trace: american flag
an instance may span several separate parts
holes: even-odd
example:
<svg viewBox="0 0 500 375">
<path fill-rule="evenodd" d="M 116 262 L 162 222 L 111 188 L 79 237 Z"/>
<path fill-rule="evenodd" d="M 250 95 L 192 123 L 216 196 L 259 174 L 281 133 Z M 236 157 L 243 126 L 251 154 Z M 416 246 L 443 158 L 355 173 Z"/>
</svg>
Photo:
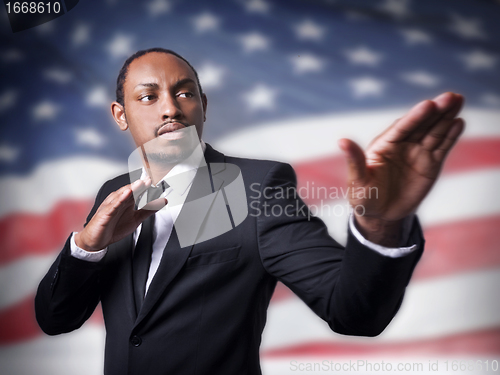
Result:
<svg viewBox="0 0 500 375">
<path fill-rule="evenodd" d="M 64 17 L 13 35 L 2 12 L 0 58 L 0 354 L 1 374 L 102 374 L 104 331 L 100 310 L 78 331 L 56 337 L 45 336 L 35 323 L 33 302 L 35 289 L 71 231 L 80 230 L 98 189 L 106 179 L 126 171 L 126 161 L 133 148 L 130 136 L 119 131 L 109 115 L 116 77 L 124 59 L 137 50 L 157 46 L 172 49 L 187 58 L 197 69 L 209 103 L 204 140 L 226 154 L 289 161 L 296 169 L 300 187 L 344 187 L 346 167 L 335 140 L 346 136 L 364 145 L 419 101 L 449 90 L 465 95 L 467 102 L 463 115 L 469 127 L 447 161 L 441 178 L 419 210 L 427 241 L 426 250 L 410 284 L 402 308 L 385 332 L 377 338 L 353 338 L 335 334 L 285 287 L 279 284 L 270 306 L 261 351 L 263 374 L 342 372 L 333 365 L 365 360 L 373 366 L 356 369 L 360 373 L 381 373 L 381 362 L 390 363 L 393 372 L 437 373 L 431 365 L 438 361 L 439 373 L 487 374 L 498 371 L 500 352 L 500 247 L 497 232 L 500 227 L 500 74 L 500 2 L 491 0 L 215 0 L 211 1 L 149 0 L 143 2 L 109 0 L 100 2 L 82 1 Z M 347 205 L 341 198 L 327 197 L 327 203 L 339 209 L 323 217 L 333 236 L 345 242 Z M 325 198 L 309 196 L 306 202 L 319 207 Z M 397 363 L 409 366 L 397 370 Z"/>
</svg>

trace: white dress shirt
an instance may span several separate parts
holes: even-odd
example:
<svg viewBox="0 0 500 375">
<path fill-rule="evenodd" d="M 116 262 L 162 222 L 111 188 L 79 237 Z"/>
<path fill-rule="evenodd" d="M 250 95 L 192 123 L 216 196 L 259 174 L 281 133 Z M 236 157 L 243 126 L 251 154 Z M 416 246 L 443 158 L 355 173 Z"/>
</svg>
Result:
<svg viewBox="0 0 500 375">
<path fill-rule="evenodd" d="M 170 237 L 175 222 L 180 212 L 191 187 L 198 168 L 205 164 L 204 153 L 206 146 L 202 140 L 201 143 L 189 157 L 181 163 L 177 164 L 163 179 L 170 187 L 160 196 L 167 198 L 168 204 L 160 210 L 156 212 L 154 221 L 152 258 L 146 285 L 146 294 L 153 278 L 159 266 L 163 253 L 163 251 Z M 390 248 L 376 244 L 365 239 L 358 230 L 355 225 L 353 215 L 350 216 L 349 223 L 350 229 L 359 242 L 371 249 L 385 256 L 395 258 L 404 256 L 415 250 L 417 246 Z M 71 255 L 79 259 L 94 262 L 100 261 L 106 254 L 107 248 L 99 251 L 89 252 L 78 247 L 75 242 L 74 235 L 78 232 L 74 232 L 70 241 Z M 402 244 L 407 242 L 410 230 L 414 219 L 414 215 L 410 215 L 405 220 L 403 227 Z M 142 224 L 135 231 L 133 235 L 135 244 L 136 244 L 141 230 Z M 185 174 L 187 178 L 177 179 L 170 179 L 181 173 Z M 142 170 L 141 180 L 146 177 L 145 169 Z"/>
</svg>

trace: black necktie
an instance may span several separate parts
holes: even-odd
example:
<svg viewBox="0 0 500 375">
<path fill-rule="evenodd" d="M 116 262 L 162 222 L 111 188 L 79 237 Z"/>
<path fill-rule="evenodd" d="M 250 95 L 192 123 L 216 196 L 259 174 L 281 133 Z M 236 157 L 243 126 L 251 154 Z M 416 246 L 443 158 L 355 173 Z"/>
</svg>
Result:
<svg viewBox="0 0 500 375">
<path fill-rule="evenodd" d="M 139 312 L 143 302 L 146 290 L 146 285 L 148 277 L 151 261 L 153 242 L 153 232 L 155 215 L 152 215 L 143 222 L 140 234 L 135 247 L 133 258 L 133 275 L 134 293 L 137 313 Z M 169 187 L 167 183 L 162 180 L 158 187 L 150 187 L 147 191 L 147 203 L 159 198 L 162 193 Z"/>
<path fill-rule="evenodd" d="M 143 222 L 140 234 L 134 250 L 133 259 L 133 276 L 134 292 L 136 308 L 137 313 L 139 313 L 141 307 L 145 296 L 146 285 L 151 259 L 153 241 L 154 215 L 152 215 Z"/>
<path fill-rule="evenodd" d="M 147 193 L 147 201 L 148 203 L 159 198 L 160 196 L 169 186 L 163 179 L 158 186 L 148 188 Z"/>
</svg>

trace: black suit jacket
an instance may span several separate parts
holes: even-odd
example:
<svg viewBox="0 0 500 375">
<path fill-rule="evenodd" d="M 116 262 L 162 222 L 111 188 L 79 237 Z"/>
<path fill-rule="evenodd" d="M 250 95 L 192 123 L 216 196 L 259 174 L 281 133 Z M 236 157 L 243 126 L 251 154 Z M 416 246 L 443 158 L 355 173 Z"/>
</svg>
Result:
<svg viewBox="0 0 500 375">
<path fill-rule="evenodd" d="M 43 331 L 52 335 L 71 331 L 80 327 L 90 316 L 100 300 L 107 330 L 104 373 L 108 375 L 135 374 L 148 375 L 181 374 L 260 374 L 259 347 L 266 318 L 266 312 L 277 281 L 283 282 L 335 331 L 342 334 L 372 336 L 381 333 L 398 310 L 413 270 L 422 253 L 424 241 L 416 219 L 408 242 L 418 244 L 418 250 L 399 259 L 385 257 L 364 246 L 350 233 L 345 249 L 330 237 L 322 221 L 313 217 L 309 219 L 301 208 L 303 202 L 292 195 L 284 196 L 281 192 L 295 186 L 295 175 L 291 166 L 277 162 L 242 159 L 225 156 L 207 145 L 205 156 L 208 163 L 233 163 L 241 169 L 248 198 L 249 215 L 239 226 L 221 236 L 181 249 L 165 252 L 139 315 L 135 312 L 131 276 L 132 235 L 110 246 L 104 259 L 96 264 L 74 258 L 70 254 L 69 239 L 38 288 L 35 302 L 37 319 Z M 99 192 L 87 223 L 107 195 L 130 182 L 127 174 L 106 182 Z M 271 215 L 268 207 L 279 206 L 287 214 Z"/>
</svg>

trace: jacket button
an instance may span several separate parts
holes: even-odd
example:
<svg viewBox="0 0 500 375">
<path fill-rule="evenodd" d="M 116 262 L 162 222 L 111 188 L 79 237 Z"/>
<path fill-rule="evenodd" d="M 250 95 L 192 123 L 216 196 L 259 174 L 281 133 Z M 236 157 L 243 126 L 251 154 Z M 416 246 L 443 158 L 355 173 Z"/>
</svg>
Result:
<svg viewBox="0 0 500 375">
<path fill-rule="evenodd" d="M 131 343 L 134 347 L 138 347 L 142 344 L 142 340 L 139 336 L 135 335 L 131 338 L 130 343 L 131 341 Z"/>
</svg>

